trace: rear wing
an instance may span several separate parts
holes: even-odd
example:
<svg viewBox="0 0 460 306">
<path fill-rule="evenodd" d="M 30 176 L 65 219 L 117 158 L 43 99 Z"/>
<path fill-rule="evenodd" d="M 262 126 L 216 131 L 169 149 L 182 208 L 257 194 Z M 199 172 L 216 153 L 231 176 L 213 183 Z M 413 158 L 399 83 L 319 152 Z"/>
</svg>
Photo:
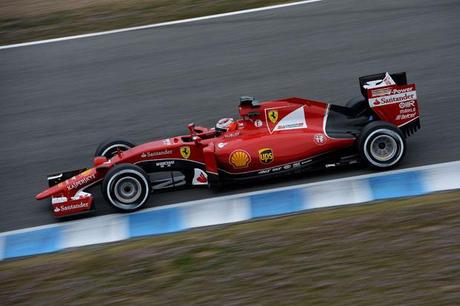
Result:
<svg viewBox="0 0 460 306">
<path fill-rule="evenodd" d="M 366 86 L 369 83 L 378 80 L 384 80 L 387 74 L 388 73 L 379 73 L 377 74 L 370 75 L 366 76 L 363 76 L 359 78 L 360 87 L 362 95 L 366 98 L 368 98 Z M 407 79 L 406 72 L 397 72 L 399 73 L 395 73 L 389 74 L 389 75 L 392 81 L 394 81 L 395 85 L 407 85 Z"/>
<path fill-rule="evenodd" d="M 369 106 L 380 119 L 391 123 L 400 128 L 406 136 L 411 135 L 420 128 L 419 109 L 415 84 L 407 84 L 406 72 L 392 74 L 382 73 L 359 78 L 361 91 L 368 102 Z"/>
</svg>

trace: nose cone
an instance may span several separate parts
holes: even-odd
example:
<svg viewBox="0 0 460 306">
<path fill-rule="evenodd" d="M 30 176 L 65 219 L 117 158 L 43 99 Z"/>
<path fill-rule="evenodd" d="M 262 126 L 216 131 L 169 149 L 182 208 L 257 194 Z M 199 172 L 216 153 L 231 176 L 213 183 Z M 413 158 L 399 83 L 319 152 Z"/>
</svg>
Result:
<svg viewBox="0 0 460 306">
<path fill-rule="evenodd" d="M 41 200 L 49 197 L 52 196 L 55 191 L 56 190 L 51 190 L 54 188 L 50 188 L 36 195 L 35 197 L 37 200 Z"/>
<path fill-rule="evenodd" d="M 58 185 L 56 185 L 52 187 L 47 189 L 40 193 L 35 196 L 35 197 L 37 200 L 41 200 L 49 197 L 54 195 L 54 194 L 58 193 L 62 191 L 61 188 L 60 189 Z"/>
<path fill-rule="evenodd" d="M 37 200 L 41 200 L 46 198 L 50 196 L 51 195 L 49 191 L 49 189 L 46 190 L 36 195 L 35 197 Z"/>
</svg>

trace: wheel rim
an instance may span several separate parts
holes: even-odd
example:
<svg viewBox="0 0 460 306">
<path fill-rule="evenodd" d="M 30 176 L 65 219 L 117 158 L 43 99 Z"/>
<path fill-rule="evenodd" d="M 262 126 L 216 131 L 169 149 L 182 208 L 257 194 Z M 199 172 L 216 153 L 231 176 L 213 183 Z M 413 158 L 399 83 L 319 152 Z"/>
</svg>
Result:
<svg viewBox="0 0 460 306">
<path fill-rule="evenodd" d="M 142 193 L 142 188 L 140 182 L 133 177 L 129 176 L 128 177 L 124 177 L 117 181 L 114 187 L 114 192 L 116 197 L 119 202 L 126 204 L 131 204 L 137 201 L 140 197 Z"/>
<path fill-rule="evenodd" d="M 366 138 L 364 144 L 364 154 L 367 161 L 373 165 L 380 168 L 385 168 L 390 167 L 394 165 L 400 161 L 405 151 L 404 141 L 400 135 L 396 132 L 385 128 L 381 128 L 374 131 L 369 134 Z M 380 161 L 373 155 L 372 150 L 372 142 L 380 136 L 385 136 L 390 138 L 394 140 L 396 144 L 394 147 L 396 151 L 392 158 L 385 161 Z"/>
<path fill-rule="evenodd" d="M 373 139 L 370 145 L 370 152 L 373 157 L 378 161 L 383 162 L 390 160 L 396 155 L 398 150 L 398 146 L 395 139 L 388 135 L 379 135 Z"/>
<path fill-rule="evenodd" d="M 147 200 L 149 196 L 149 188 L 150 184 L 148 180 L 137 171 L 132 169 L 125 169 L 112 176 L 107 184 L 106 194 L 110 203 L 120 209 L 127 211 L 132 211 L 142 206 Z"/>
</svg>

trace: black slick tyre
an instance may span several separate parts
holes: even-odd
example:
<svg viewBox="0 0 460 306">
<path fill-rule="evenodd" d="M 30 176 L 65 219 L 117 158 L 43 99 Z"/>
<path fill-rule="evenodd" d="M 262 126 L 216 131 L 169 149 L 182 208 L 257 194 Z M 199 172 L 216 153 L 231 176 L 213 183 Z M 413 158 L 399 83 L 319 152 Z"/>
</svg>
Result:
<svg viewBox="0 0 460 306">
<path fill-rule="evenodd" d="M 148 202 L 152 189 L 149 177 L 142 168 L 131 164 L 121 164 L 115 166 L 108 171 L 103 181 L 102 188 L 102 192 L 107 202 L 119 210 L 127 212 L 137 210 L 145 206 Z"/>
<path fill-rule="evenodd" d="M 406 151 L 406 144 L 404 134 L 395 125 L 382 121 L 375 121 L 366 125 L 363 129 L 359 138 L 358 144 L 360 157 L 369 167 L 376 169 L 389 169 L 395 167 L 400 163 L 404 156 Z"/>
<path fill-rule="evenodd" d="M 101 143 L 97 148 L 94 155 L 95 157 L 100 156 L 106 157 L 108 159 L 112 158 L 117 152 L 118 150 L 122 151 L 126 151 L 132 148 L 136 145 L 126 140 L 120 139 L 110 139 Z"/>
</svg>

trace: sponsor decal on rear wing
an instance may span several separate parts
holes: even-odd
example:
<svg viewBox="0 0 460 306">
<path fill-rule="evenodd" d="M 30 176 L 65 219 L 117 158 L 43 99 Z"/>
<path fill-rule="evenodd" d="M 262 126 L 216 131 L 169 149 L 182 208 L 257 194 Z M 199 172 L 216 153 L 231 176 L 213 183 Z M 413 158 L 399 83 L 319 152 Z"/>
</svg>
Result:
<svg viewBox="0 0 460 306">
<path fill-rule="evenodd" d="M 383 87 L 373 88 L 367 89 L 368 99 L 369 105 L 377 115 L 381 119 L 392 123 L 399 127 L 404 125 L 419 118 L 419 111 L 416 88 L 415 84 L 410 84 L 406 85 L 391 85 Z"/>
</svg>

